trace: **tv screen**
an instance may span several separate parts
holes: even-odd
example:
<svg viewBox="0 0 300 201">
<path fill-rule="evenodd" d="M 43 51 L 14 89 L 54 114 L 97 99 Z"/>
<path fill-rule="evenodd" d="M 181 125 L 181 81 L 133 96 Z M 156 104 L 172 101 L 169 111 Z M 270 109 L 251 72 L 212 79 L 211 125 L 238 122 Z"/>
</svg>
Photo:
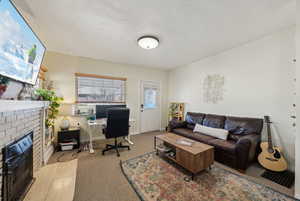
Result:
<svg viewBox="0 0 300 201">
<path fill-rule="evenodd" d="M 35 34 L 15 7 L 10 0 L 0 0 L 0 74 L 7 77 L 11 78 L 15 80 L 27 83 L 34 85 L 37 79 L 43 58 L 46 48 Z"/>
</svg>

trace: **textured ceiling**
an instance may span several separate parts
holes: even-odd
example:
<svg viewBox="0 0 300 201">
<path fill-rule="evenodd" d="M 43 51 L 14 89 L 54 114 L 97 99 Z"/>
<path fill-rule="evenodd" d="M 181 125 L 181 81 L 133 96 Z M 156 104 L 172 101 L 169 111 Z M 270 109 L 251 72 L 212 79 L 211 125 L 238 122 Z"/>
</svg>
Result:
<svg viewBox="0 0 300 201">
<path fill-rule="evenodd" d="M 149 0 L 46 0 L 14 0 L 15 4 L 22 12 L 46 46 L 48 50 L 79 56 L 87 57 L 120 63 L 133 64 L 168 69 L 183 65 L 236 46 L 288 26 L 295 24 L 295 11 L 296 0 Z M 136 40 L 144 34 L 157 36 L 161 42 L 159 48 L 152 50 L 144 50 L 138 47 Z"/>
</svg>

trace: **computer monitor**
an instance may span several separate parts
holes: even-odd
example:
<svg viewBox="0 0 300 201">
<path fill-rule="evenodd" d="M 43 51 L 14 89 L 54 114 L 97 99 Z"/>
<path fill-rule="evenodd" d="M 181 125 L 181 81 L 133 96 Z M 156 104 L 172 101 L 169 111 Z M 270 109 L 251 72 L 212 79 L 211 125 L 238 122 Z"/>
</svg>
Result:
<svg viewBox="0 0 300 201">
<path fill-rule="evenodd" d="M 96 105 L 96 119 L 105 118 L 107 118 L 107 110 L 111 108 L 126 108 L 126 105 L 124 104 L 122 105 Z"/>
</svg>

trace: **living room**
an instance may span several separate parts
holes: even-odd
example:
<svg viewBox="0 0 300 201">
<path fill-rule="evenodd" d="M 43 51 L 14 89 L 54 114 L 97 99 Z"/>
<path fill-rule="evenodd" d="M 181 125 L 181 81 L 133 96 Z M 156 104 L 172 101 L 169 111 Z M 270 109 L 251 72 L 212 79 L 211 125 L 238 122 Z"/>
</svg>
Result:
<svg viewBox="0 0 300 201">
<path fill-rule="evenodd" d="M 0 200 L 50 201 L 54 200 L 75 201 L 132 201 L 139 200 L 148 201 L 163 200 L 168 201 L 205 200 L 300 200 L 300 165 L 299 108 L 300 75 L 298 70 L 300 57 L 300 4 L 297 0 L 229 1 L 146 1 L 93 0 L 88 3 L 81 1 L 0 0 L 0 174 Z"/>
</svg>

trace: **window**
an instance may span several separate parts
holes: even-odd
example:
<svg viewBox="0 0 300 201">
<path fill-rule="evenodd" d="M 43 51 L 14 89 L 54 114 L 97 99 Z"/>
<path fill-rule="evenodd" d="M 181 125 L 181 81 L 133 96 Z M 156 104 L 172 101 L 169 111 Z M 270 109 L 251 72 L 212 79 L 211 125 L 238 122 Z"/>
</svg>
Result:
<svg viewBox="0 0 300 201">
<path fill-rule="evenodd" d="M 126 78 L 121 78 L 104 76 L 87 74 L 76 73 L 76 84 L 77 102 L 82 103 L 125 103 L 125 92 Z"/>
<path fill-rule="evenodd" d="M 143 81 L 142 84 L 143 92 L 142 97 L 143 95 L 143 103 L 144 109 L 156 109 L 158 106 L 159 108 L 159 99 L 158 101 L 159 95 L 159 84 L 151 81 Z"/>
<path fill-rule="evenodd" d="M 144 108 L 147 109 L 153 109 L 157 107 L 157 101 L 156 103 L 157 95 L 157 89 L 155 88 L 144 88 Z"/>
</svg>

